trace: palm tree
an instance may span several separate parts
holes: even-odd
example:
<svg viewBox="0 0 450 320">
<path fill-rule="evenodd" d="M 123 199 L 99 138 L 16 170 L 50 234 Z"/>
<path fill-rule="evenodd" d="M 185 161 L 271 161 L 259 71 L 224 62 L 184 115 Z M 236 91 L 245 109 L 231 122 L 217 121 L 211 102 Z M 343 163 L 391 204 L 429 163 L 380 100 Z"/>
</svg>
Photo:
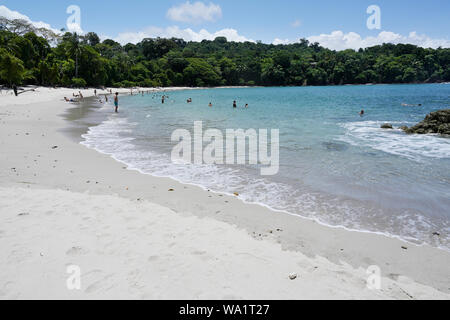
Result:
<svg viewBox="0 0 450 320">
<path fill-rule="evenodd" d="M 70 37 L 66 38 L 67 43 L 66 48 L 66 52 L 68 56 L 73 57 L 75 56 L 75 78 L 78 78 L 78 63 L 79 55 L 81 55 L 82 45 L 80 41 L 80 37 L 76 34 L 78 33 L 72 33 Z"/>
</svg>

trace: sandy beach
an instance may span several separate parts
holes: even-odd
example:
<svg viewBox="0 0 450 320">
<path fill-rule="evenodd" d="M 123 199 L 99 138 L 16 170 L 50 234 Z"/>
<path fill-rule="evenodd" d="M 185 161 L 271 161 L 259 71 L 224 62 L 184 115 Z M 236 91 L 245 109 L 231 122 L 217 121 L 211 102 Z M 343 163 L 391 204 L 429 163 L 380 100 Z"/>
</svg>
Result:
<svg viewBox="0 0 450 320">
<path fill-rule="evenodd" d="M 125 165 L 80 144 L 83 127 L 77 127 L 73 121 L 80 106 L 63 102 L 63 96 L 72 97 L 73 89 L 37 88 L 35 92 L 28 92 L 16 97 L 4 92 L 0 95 L 0 266 L 0 299 L 408 299 L 450 299 L 450 252 L 426 245 L 419 246 L 386 236 L 328 227 L 306 219 L 272 211 L 261 206 L 244 203 L 237 197 L 209 192 L 198 187 L 182 184 L 170 179 L 155 177 L 127 169 Z M 68 270 L 70 266 L 78 266 L 81 272 L 81 290 L 69 290 L 67 286 Z M 377 266 L 381 272 L 381 289 L 368 289 L 367 282 L 370 275 L 367 271 L 370 266 Z M 93 95 L 93 89 L 81 91 L 86 98 Z M 113 90 L 129 94 L 129 89 Z"/>
</svg>

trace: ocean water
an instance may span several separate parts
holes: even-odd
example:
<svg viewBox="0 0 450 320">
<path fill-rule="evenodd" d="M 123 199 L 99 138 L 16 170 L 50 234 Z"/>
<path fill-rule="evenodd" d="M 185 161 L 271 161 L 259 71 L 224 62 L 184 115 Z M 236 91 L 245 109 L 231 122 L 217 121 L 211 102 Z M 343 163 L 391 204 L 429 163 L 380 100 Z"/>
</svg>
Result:
<svg viewBox="0 0 450 320">
<path fill-rule="evenodd" d="M 114 115 L 110 104 L 97 106 L 96 111 L 107 114 L 107 120 L 90 128 L 82 143 L 127 164 L 132 169 L 156 176 L 170 177 L 184 183 L 195 184 L 214 191 L 232 194 L 238 191 L 242 200 L 315 220 L 326 225 L 367 232 L 375 232 L 397 237 L 419 244 L 426 243 L 449 250 L 450 246 L 450 139 L 432 135 L 406 135 L 400 129 L 388 130 L 380 129 L 381 124 L 388 122 L 397 127 L 404 125 L 411 126 L 423 120 L 429 112 L 450 108 L 450 84 L 431 84 L 427 85 L 394 85 L 315 87 L 212 89 L 177 91 L 120 97 L 120 114 Z M 203 121 L 204 130 L 211 128 L 222 130 L 231 129 L 280 129 L 280 170 L 276 176 L 261 176 L 258 166 L 246 165 L 201 165 L 172 163 L 170 155 L 176 143 L 171 141 L 172 132 L 177 129 L 186 129 L 193 133 L 194 121 Z M 402 103 L 414 105 L 422 103 L 422 107 L 404 107 Z M 233 100 L 238 101 L 238 109 L 232 109 Z M 358 115 L 362 108 L 367 113 L 363 118 Z M 163 94 L 168 97 L 163 105 L 160 100 Z M 186 104 L 187 98 L 192 98 L 194 103 Z M 209 102 L 213 102 L 213 108 L 208 107 Z M 247 102 L 250 108 L 243 108 Z"/>
</svg>

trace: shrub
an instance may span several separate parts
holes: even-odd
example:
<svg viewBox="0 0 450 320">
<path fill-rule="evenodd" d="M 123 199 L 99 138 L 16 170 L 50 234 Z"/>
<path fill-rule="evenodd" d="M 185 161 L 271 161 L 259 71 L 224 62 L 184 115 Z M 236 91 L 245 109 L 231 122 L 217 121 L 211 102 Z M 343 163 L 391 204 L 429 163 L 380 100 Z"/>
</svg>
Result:
<svg viewBox="0 0 450 320">
<path fill-rule="evenodd" d="M 81 78 L 72 78 L 72 86 L 78 88 L 83 88 L 87 86 L 87 84 L 85 80 Z"/>
</svg>

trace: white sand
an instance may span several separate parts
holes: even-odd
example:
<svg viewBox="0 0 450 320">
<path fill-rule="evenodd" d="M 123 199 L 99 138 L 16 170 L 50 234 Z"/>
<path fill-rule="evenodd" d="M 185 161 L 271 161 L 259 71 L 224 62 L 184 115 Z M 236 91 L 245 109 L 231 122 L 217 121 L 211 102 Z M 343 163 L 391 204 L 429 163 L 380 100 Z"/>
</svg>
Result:
<svg viewBox="0 0 450 320">
<path fill-rule="evenodd" d="M 84 147 L 60 131 L 68 125 L 59 115 L 71 105 L 54 101 L 73 94 L 71 89 L 39 89 L 38 93 L 26 93 L 18 97 L 0 96 L 0 299 L 117 299 L 342 299 L 449 299 L 450 260 L 448 252 L 427 246 L 416 246 L 381 236 L 328 228 L 303 219 L 275 213 L 261 207 L 243 204 L 239 199 L 209 193 L 194 187 L 125 170 L 123 165 L 106 156 Z M 381 290 L 368 290 L 366 268 L 373 264 L 379 265 L 383 274 Z M 81 267 L 81 290 L 67 290 L 66 282 L 70 275 L 65 272 L 70 264 Z M 295 280 L 288 279 L 291 273 L 299 275 Z M 92 95 L 93 90 L 88 90 L 84 96 Z"/>
</svg>

